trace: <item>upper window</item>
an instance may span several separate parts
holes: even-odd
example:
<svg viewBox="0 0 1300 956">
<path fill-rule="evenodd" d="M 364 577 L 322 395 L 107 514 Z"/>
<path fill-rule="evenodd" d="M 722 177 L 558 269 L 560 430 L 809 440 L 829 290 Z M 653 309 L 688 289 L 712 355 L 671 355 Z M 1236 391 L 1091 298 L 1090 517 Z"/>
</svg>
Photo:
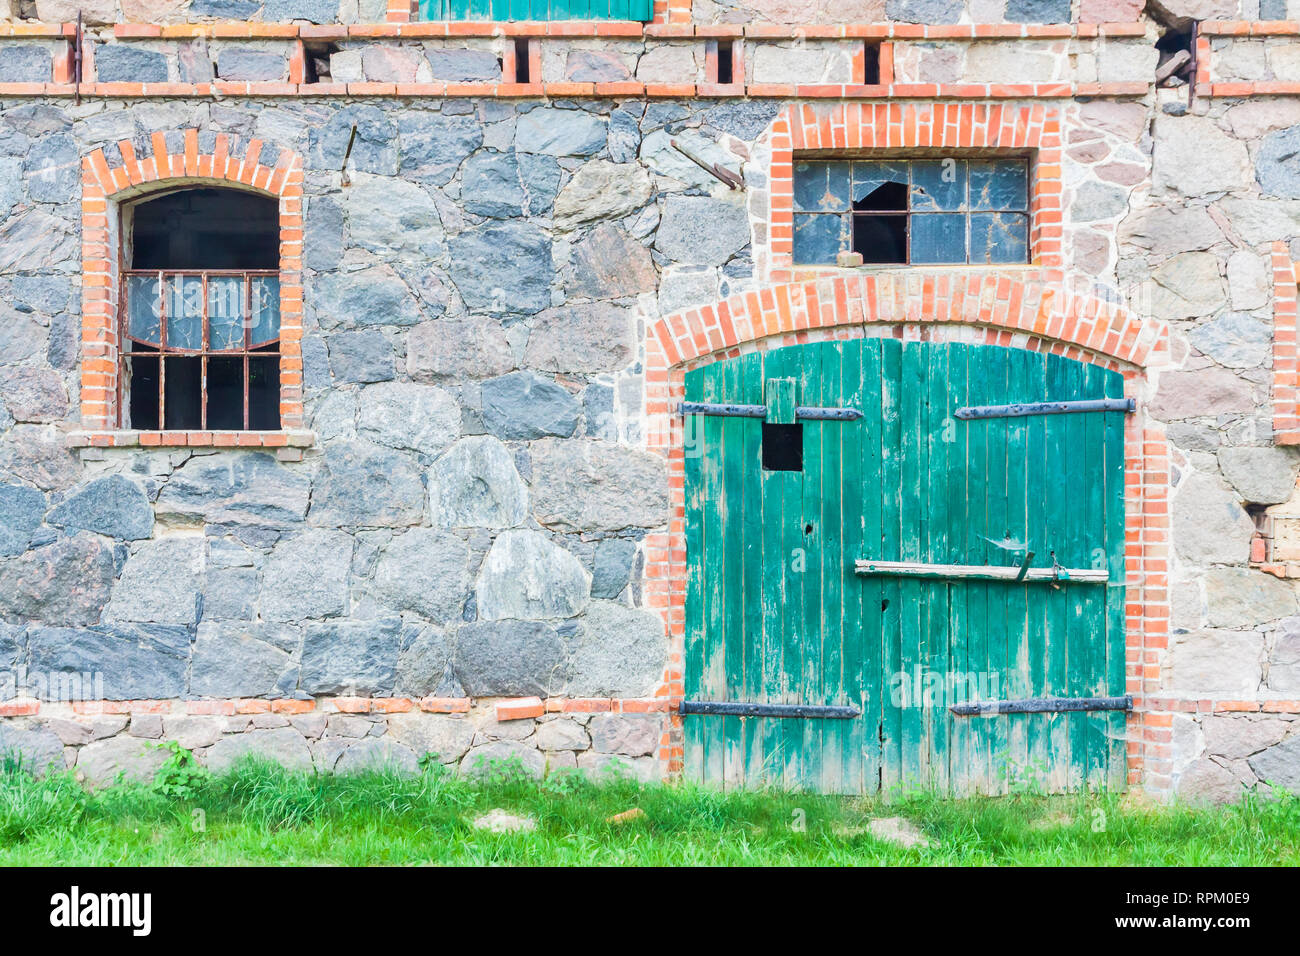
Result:
<svg viewBox="0 0 1300 956">
<path fill-rule="evenodd" d="M 123 405 L 129 417 L 125 427 L 143 430 L 275 430 L 280 428 L 280 323 L 278 203 L 275 199 L 236 190 L 196 188 L 172 192 L 127 206 L 123 224 L 127 267 L 122 281 Z"/>
<path fill-rule="evenodd" d="M 834 264 L 840 252 L 859 252 L 865 263 L 960 264 L 1028 263 L 1028 167 L 1026 159 L 942 159 L 795 161 L 793 179 L 793 252 L 795 264 Z"/>
<path fill-rule="evenodd" d="M 422 20 L 540 21 L 581 19 L 652 21 L 654 16 L 654 0 L 419 0 L 419 11 Z"/>
</svg>

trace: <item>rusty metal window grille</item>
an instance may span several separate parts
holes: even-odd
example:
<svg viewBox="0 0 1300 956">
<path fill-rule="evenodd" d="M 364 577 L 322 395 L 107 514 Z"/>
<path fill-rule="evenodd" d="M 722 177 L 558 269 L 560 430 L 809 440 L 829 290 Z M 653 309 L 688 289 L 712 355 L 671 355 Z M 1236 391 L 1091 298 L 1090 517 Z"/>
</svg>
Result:
<svg viewBox="0 0 1300 956">
<path fill-rule="evenodd" d="M 129 388 L 130 427 L 143 430 L 275 430 L 279 428 L 280 336 L 279 272 L 272 270 L 128 270 L 123 273 L 122 333 L 125 388 Z"/>
<path fill-rule="evenodd" d="M 793 250 L 795 264 L 834 264 L 840 252 L 859 252 L 867 264 L 994 264 L 1027 263 L 1029 230 L 1028 161 L 1022 158 L 924 159 L 796 161 L 793 181 L 794 225 Z"/>
</svg>

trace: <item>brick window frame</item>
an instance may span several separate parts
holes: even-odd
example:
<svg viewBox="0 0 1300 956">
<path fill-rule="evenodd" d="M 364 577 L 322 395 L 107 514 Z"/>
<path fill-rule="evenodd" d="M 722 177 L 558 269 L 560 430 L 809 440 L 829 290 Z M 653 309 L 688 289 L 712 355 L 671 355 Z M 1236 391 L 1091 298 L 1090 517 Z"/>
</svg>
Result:
<svg viewBox="0 0 1300 956">
<path fill-rule="evenodd" d="M 765 251 L 771 280 L 782 282 L 836 268 L 831 266 L 793 264 L 793 169 L 797 158 L 839 155 L 874 157 L 948 149 L 964 157 L 1020 155 L 1030 159 L 1029 232 L 1029 266 L 1055 270 L 1063 269 L 1062 124 L 1059 108 L 1043 104 L 1023 105 L 975 103 L 861 103 L 793 104 L 777 117 L 770 128 L 770 192 Z"/>
<path fill-rule="evenodd" d="M 686 309 L 648 323 L 644 338 L 646 443 L 666 461 L 670 506 L 668 529 L 645 537 L 645 602 L 662 616 L 669 636 L 669 662 L 656 695 L 669 697 L 669 724 L 659 751 L 670 775 L 682 772 L 684 739 L 676 705 L 684 695 L 685 611 L 687 560 L 685 534 L 685 430 L 676 409 L 685 396 L 686 371 L 746 353 L 810 342 L 881 335 L 916 341 L 960 341 L 1049 352 L 1121 372 L 1125 395 L 1139 400 L 1138 411 L 1125 421 L 1126 690 L 1135 697 L 1126 736 L 1129 784 L 1165 795 L 1172 789 L 1172 721 L 1175 712 L 1244 709 L 1245 702 L 1162 697 L 1161 675 L 1169 640 L 1169 455 L 1164 426 L 1147 418 L 1142 402 L 1149 385 L 1147 370 L 1169 365 L 1169 334 L 1166 324 L 1130 312 L 1124 306 L 1070 293 L 1061 275 L 1022 267 L 944 269 L 911 267 L 880 272 L 843 270 L 764 287 L 713 304 Z"/>
<path fill-rule="evenodd" d="M 211 152 L 199 152 L 199 130 L 190 127 L 170 137 L 180 152 L 170 151 L 168 134 L 159 130 L 148 137 L 151 155 L 137 155 L 133 140 L 93 151 L 82 160 L 82 311 L 81 416 L 83 432 L 72 436 L 74 446 L 145 445 L 246 445 L 274 447 L 309 443 L 302 434 L 303 416 L 301 339 L 302 331 L 302 213 L 303 167 L 301 157 L 286 149 L 271 158 L 263 141 L 253 139 L 242 145 L 226 134 L 216 134 Z M 280 430 L 275 432 L 135 431 L 122 427 L 119 307 L 122 260 L 119 211 L 122 204 L 161 189 L 181 186 L 209 186 L 241 189 L 276 198 L 279 207 L 280 341 Z"/>
</svg>

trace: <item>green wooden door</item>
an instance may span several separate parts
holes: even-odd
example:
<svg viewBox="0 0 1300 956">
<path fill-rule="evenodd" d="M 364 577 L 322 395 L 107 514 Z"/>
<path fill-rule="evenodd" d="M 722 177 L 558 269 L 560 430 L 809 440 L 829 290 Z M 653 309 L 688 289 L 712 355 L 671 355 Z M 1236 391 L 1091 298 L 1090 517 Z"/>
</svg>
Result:
<svg viewBox="0 0 1300 956">
<path fill-rule="evenodd" d="M 1056 356 L 999 347 L 867 339 L 789 347 L 721 362 L 687 373 L 686 400 L 770 406 L 781 381 L 791 380 L 798 405 L 861 409 L 859 421 L 802 421 L 802 470 L 763 469 L 764 422 L 753 418 L 689 415 L 686 450 L 687 624 L 685 669 L 687 701 L 854 706 L 862 715 L 849 720 L 691 715 L 684 717 L 686 776 L 723 785 L 766 785 L 850 793 L 920 786 L 953 793 L 1002 792 L 1019 786 L 1055 791 L 1125 783 L 1124 713 L 1113 711 L 955 716 L 948 706 L 974 700 L 1124 695 L 1123 414 L 1113 412 L 964 420 L 953 417 L 960 406 L 1122 397 L 1120 375 Z M 1036 553 L 1032 566 L 1107 570 L 1106 583 L 984 581 L 866 577 L 854 573 L 857 559 L 952 565 L 1019 566 L 1027 549 Z"/>
<path fill-rule="evenodd" d="M 543 21 L 591 19 L 602 20 L 631 20 L 647 22 L 653 20 L 653 0 L 420 0 L 419 8 L 421 20 Z"/>
</svg>

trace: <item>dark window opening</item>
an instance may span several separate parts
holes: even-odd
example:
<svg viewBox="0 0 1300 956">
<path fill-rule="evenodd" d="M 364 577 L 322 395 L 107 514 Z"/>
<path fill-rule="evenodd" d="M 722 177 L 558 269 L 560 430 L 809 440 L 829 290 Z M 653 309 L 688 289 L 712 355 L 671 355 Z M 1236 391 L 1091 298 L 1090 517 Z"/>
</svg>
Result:
<svg viewBox="0 0 1300 956">
<path fill-rule="evenodd" d="M 987 159 L 929 158 L 917 159 L 808 161 L 796 163 L 794 178 L 794 260 L 796 264 L 835 264 L 841 253 L 860 253 L 865 264 L 1008 264 L 1029 262 L 1029 162 L 1020 158 Z"/>
<path fill-rule="evenodd" d="M 881 48 L 879 42 L 868 41 L 864 42 L 864 73 L 863 84 L 868 85 L 879 85 L 881 81 Z"/>
<path fill-rule="evenodd" d="M 332 78 L 331 56 L 342 51 L 337 43 L 304 43 L 304 61 L 303 82 L 307 84 L 331 82 Z"/>
<path fill-rule="evenodd" d="M 514 43 L 515 69 L 514 82 L 521 84 L 531 83 L 530 42 L 527 38 L 515 38 Z"/>
<path fill-rule="evenodd" d="M 132 215 L 130 264 L 133 270 L 188 269 L 274 270 L 279 266 L 278 204 L 274 199 L 235 190 L 202 188 L 177 191 L 134 205 Z"/>
<path fill-rule="evenodd" d="M 275 430 L 279 428 L 280 351 L 279 226 L 277 200 L 236 190 L 199 188 L 179 190 L 139 202 L 125 209 L 124 224 L 128 264 L 123 276 L 122 319 L 124 406 L 130 420 L 123 424 L 139 430 Z"/>
<path fill-rule="evenodd" d="M 761 446 L 762 450 L 762 469 L 772 471 L 802 471 L 803 459 L 803 424 L 776 424 L 764 422 L 762 426 Z"/>
<path fill-rule="evenodd" d="M 716 83 L 720 85 L 731 85 L 734 81 L 734 45 L 732 40 L 719 40 L 716 47 L 717 71 Z"/>
</svg>

